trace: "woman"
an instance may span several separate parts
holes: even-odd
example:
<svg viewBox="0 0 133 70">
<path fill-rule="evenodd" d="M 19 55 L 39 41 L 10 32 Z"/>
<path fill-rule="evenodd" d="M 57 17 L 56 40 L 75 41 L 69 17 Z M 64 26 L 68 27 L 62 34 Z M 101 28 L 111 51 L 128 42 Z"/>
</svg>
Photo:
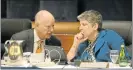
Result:
<svg viewBox="0 0 133 70">
<path fill-rule="evenodd" d="M 80 22 L 80 28 L 79 26 L 80 33 L 79 33 L 76 35 L 75 35 L 73 44 L 70 50 L 67 55 L 68 62 L 69 61 L 71 61 L 73 59 L 88 60 L 93 62 L 97 61 L 106 62 L 111 61 L 110 56 L 109 54 L 110 50 L 119 50 L 120 52 L 120 47 L 123 43 L 124 45 L 124 41 L 121 36 L 116 33 L 115 31 L 107 29 L 102 29 L 102 15 L 98 12 L 94 10 L 89 10 L 91 11 L 86 11 L 82 13 L 82 14 L 77 17 Z M 127 58 L 128 56 L 128 54 L 125 48 L 126 54 Z"/>
</svg>

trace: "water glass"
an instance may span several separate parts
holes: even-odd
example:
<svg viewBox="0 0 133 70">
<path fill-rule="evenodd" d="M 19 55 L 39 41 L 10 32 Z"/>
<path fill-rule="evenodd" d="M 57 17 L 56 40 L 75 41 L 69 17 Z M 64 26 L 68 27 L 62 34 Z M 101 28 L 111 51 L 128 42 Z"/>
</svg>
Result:
<svg viewBox="0 0 133 70">
<path fill-rule="evenodd" d="M 112 62 L 112 63 L 116 64 L 117 61 L 119 56 L 119 50 L 110 50 L 110 58 Z"/>
<path fill-rule="evenodd" d="M 24 57 L 29 64 L 29 59 L 31 55 L 31 52 L 24 52 L 23 55 L 23 59 Z"/>
<path fill-rule="evenodd" d="M 77 60 L 79 59 L 75 60 L 74 61 L 75 66 L 80 66 L 81 60 Z"/>
</svg>

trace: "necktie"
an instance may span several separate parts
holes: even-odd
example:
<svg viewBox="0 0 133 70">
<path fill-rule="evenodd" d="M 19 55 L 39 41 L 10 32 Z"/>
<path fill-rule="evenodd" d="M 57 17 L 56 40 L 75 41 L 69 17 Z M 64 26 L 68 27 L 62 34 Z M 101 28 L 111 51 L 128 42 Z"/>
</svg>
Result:
<svg viewBox="0 0 133 70">
<path fill-rule="evenodd" d="M 41 53 L 43 51 L 43 47 L 42 46 L 43 42 L 44 41 L 40 40 L 38 42 L 37 40 L 38 47 L 37 45 L 36 53 Z"/>
</svg>

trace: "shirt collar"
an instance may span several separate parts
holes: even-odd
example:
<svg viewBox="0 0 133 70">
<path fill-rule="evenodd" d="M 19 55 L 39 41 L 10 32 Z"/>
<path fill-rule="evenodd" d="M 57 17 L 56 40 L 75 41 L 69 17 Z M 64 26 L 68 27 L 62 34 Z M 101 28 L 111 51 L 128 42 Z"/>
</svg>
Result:
<svg viewBox="0 0 133 70">
<path fill-rule="evenodd" d="M 38 42 L 37 41 L 41 40 L 38 36 L 36 30 L 34 28 L 34 42 Z"/>
</svg>

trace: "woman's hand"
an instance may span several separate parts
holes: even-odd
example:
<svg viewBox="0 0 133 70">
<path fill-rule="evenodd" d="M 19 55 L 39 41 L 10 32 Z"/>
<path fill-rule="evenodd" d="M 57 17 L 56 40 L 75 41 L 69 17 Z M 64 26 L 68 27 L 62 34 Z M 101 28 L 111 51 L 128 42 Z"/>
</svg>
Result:
<svg viewBox="0 0 133 70">
<path fill-rule="evenodd" d="M 74 36 L 74 40 L 73 45 L 77 46 L 81 43 L 88 39 L 88 37 L 84 37 L 84 34 L 80 32 L 81 33 L 79 33 Z"/>
</svg>

